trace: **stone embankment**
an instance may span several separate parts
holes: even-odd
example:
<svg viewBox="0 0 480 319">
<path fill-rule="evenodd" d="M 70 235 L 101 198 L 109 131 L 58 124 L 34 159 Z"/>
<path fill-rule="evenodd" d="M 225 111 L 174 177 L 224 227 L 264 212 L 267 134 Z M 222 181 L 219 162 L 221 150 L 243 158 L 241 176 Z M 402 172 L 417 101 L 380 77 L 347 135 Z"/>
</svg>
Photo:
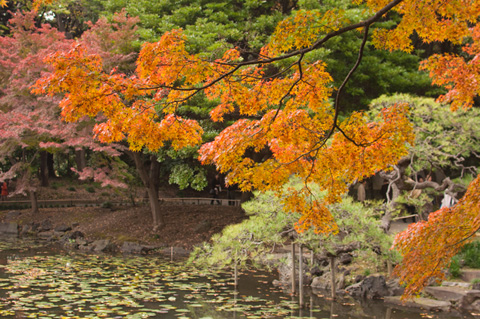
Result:
<svg viewBox="0 0 480 319">
<path fill-rule="evenodd" d="M 134 242 L 125 241 L 119 244 L 106 239 L 88 240 L 83 233 L 74 229 L 76 225 L 59 225 L 54 227 L 50 220 L 46 219 L 41 223 L 34 223 L 22 225 L 12 222 L 0 223 L 0 237 L 18 238 L 19 237 L 34 237 L 52 243 L 57 243 L 61 245 L 66 249 L 73 250 L 78 250 L 83 252 L 106 253 L 141 254 L 151 254 L 155 253 L 179 257 L 183 257 L 188 256 L 189 252 L 181 247 L 152 246 L 139 244 Z"/>
</svg>

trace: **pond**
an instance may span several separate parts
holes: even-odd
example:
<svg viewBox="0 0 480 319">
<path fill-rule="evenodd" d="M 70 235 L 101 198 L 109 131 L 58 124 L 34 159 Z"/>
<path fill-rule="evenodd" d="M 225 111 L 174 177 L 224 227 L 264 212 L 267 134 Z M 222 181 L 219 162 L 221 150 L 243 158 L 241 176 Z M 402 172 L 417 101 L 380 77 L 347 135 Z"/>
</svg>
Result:
<svg viewBox="0 0 480 319">
<path fill-rule="evenodd" d="M 14 243 L 0 242 L 0 318 L 197 318 L 205 319 L 228 318 L 336 318 L 340 319 L 375 318 L 403 319 L 436 318 L 470 318 L 448 313 L 411 312 L 386 308 L 381 301 L 360 304 L 349 299 L 343 299 L 333 302 L 321 294 L 308 291 L 305 297 L 306 307 L 298 307 L 298 298 L 271 285 L 275 275 L 265 271 L 243 271 L 239 278 L 238 291 L 234 288 L 232 274 L 226 271 L 202 271 L 185 265 L 180 261 L 171 261 L 165 258 L 149 256 L 120 256 L 71 253 L 36 243 L 18 241 Z"/>
</svg>

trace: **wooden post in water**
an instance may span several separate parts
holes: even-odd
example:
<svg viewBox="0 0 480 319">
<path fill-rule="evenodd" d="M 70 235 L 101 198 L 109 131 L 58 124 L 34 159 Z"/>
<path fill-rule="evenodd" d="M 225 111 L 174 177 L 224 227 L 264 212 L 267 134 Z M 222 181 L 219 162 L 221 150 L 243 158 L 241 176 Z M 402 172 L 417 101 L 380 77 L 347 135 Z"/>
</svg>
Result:
<svg viewBox="0 0 480 319">
<path fill-rule="evenodd" d="M 330 257 L 330 262 L 331 280 L 331 295 L 332 299 L 335 299 L 336 297 L 336 284 L 335 265 L 335 257 L 331 256 L 333 257 Z"/>
<path fill-rule="evenodd" d="M 339 315 L 335 314 L 334 309 L 335 311 L 334 306 L 334 301 L 331 301 L 330 306 L 330 318 L 334 318 L 338 316 Z"/>
<path fill-rule="evenodd" d="M 238 284 L 238 263 L 239 262 L 235 261 L 234 270 L 234 283 L 235 291 L 237 290 Z"/>
<path fill-rule="evenodd" d="M 299 246 L 299 302 L 300 308 L 303 308 L 304 304 L 304 298 L 303 300 L 304 295 L 303 286 L 303 272 L 304 274 L 303 267 L 303 248 L 301 244 Z"/>
<path fill-rule="evenodd" d="M 391 319 L 392 313 L 392 307 L 391 309 L 390 307 L 386 309 L 385 319 Z"/>
<path fill-rule="evenodd" d="M 295 279 L 296 279 L 295 270 L 295 243 L 292 242 L 291 247 L 292 266 L 291 277 L 291 284 L 292 294 L 295 294 L 296 290 Z"/>
<path fill-rule="evenodd" d="M 171 246 L 171 261 L 173 261 L 173 246 Z"/>
<path fill-rule="evenodd" d="M 311 318 L 315 317 L 313 315 L 313 297 L 311 293 L 310 296 L 310 314 L 309 314 Z"/>
</svg>

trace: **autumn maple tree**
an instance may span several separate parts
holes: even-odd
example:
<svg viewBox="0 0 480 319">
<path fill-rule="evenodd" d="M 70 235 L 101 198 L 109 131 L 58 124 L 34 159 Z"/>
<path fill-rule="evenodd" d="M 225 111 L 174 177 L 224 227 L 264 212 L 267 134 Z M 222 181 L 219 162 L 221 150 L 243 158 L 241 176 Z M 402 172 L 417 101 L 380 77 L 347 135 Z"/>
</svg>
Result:
<svg viewBox="0 0 480 319">
<path fill-rule="evenodd" d="M 162 98 L 162 93 L 148 88 L 149 82 L 141 69 L 131 70 L 128 65 L 138 56 L 131 47 L 135 33 L 136 20 L 121 13 L 113 17 L 113 24 L 109 25 L 105 19 L 101 19 L 67 52 L 58 52 L 44 60 L 53 67 L 54 73 L 37 81 L 34 92 L 38 94 L 47 93 L 51 95 L 64 94 L 60 104 L 62 117 L 68 122 L 75 122 L 86 117 L 94 118 L 96 122 L 93 130 L 97 139 L 106 144 L 121 142 L 128 143 L 136 166 L 148 193 L 153 217 L 153 227 L 157 228 L 163 225 L 157 190 L 144 167 L 142 156 L 142 148 L 154 152 L 166 144 L 177 150 L 187 146 L 195 145 L 201 142 L 202 128 L 194 121 L 181 118 L 168 109 L 158 110 L 158 100 Z"/>
<path fill-rule="evenodd" d="M 36 212 L 37 173 L 34 169 L 39 161 L 40 154 L 47 150 L 42 144 L 54 141 L 71 143 L 73 139 L 79 137 L 75 129 L 75 125 L 63 123 L 59 120 L 55 100 L 50 98 L 40 98 L 30 93 L 30 88 L 46 69 L 42 60 L 47 54 L 68 48 L 69 43 L 62 34 L 47 25 L 36 26 L 34 19 L 35 13 L 25 13 L 17 12 L 9 22 L 11 36 L 0 37 L 0 89 L 1 93 L 0 102 L 0 139 L 1 143 L 0 152 L 3 163 L 10 169 L 0 173 L 0 181 L 9 180 L 17 177 L 16 187 L 11 190 L 11 194 L 28 194 L 32 201 L 32 210 Z"/>
<path fill-rule="evenodd" d="M 480 0 L 392 0 L 356 0 L 351 4 L 369 13 L 369 17 L 356 21 L 344 15 L 344 10 L 299 10 L 279 23 L 268 43 L 258 53 L 247 55 L 238 48 L 227 49 L 221 58 L 210 60 L 188 51 L 188 39 L 179 28 L 166 32 L 157 43 L 144 43 L 137 60 L 135 72 L 129 75 L 115 70 L 105 72 L 102 57 L 88 52 L 88 48 L 78 42 L 68 53 L 60 52 L 45 60 L 55 69 L 53 73 L 36 83 L 36 93 L 65 94 L 61 102 L 62 116 L 68 121 L 75 121 L 85 116 L 102 116 L 105 120 L 95 126 L 95 135 L 104 143 L 127 141 L 132 152 L 147 149 L 154 151 L 166 144 L 176 149 L 201 143 L 202 131 L 198 123 L 178 116 L 177 109 L 201 92 L 219 104 L 211 113 L 212 121 L 222 121 L 227 114 L 234 113 L 242 117 L 219 134 L 214 141 L 204 144 L 200 150 L 200 160 L 206 164 L 214 164 L 220 172 L 225 173 L 227 184 L 238 184 L 241 190 L 279 190 L 293 174 L 306 181 L 302 189 L 291 190 L 283 203 L 286 210 L 302 213 L 296 226 L 299 231 L 312 227 L 318 232 L 328 233 L 335 232 L 336 224 L 326 205 L 339 201 L 350 184 L 389 167 L 407 154 L 407 144 L 413 142 L 412 128 L 407 118 L 408 107 L 401 103 L 382 110 L 376 120 L 371 122 L 359 111 L 339 119 L 342 108 L 342 91 L 362 61 L 366 43 L 370 38 L 377 49 L 412 51 L 411 35 L 415 34 L 426 43 L 448 41 L 457 44 L 477 37 L 476 24 L 480 10 Z M 335 87 L 323 61 L 316 58 L 315 52 L 331 39 L 348 32 L 359 34 L 362 38 L 357 59 L 339 86 Z M 444 99 L 456 98 L 462 104 L 469 104 L 466 75 L 472 80 L 478 75 L 475 57 L 463 63 L 455 57 L 433 57 L 425 67 L 435 74 L 434 82 L 452 89 Z M 408 241 L 413 232 L 408 231 L 397 239 L 397 245 L 404 254 L 421 254 L 416 248 L 419 244 Z M 308 187 L 308 182 L 315 182 L 329 193 L 321 200 L 315 199 Z M 464 200 L 476 205 L 475 197 L 478 192 L 474 182 Z M 411 263 L 405 262 L 421 273 L 435 261 L 429 259 L 426 264 Z M 466 53 L 472 56 L 478 49 L 474 42 L 465 46 Z M 469 231 L 454 233 L 458 242 L 469 235 Z M 408 282 L 416 279 L 403 272 L 402 279 Z M 416 233 L 421 237 L 427 234 L 426 229 Z M 439 240 L 438 245 L 449 248 Z M 453 228 L 463 228 L 459 223 Z M 422 284 L 413 284 L 417 289 Z"/>
<path fill-rule="evenodd" d="M 1 48 L 0 53 L 0 139 L 1 143 L 0 150 L 2 166 L 6 170 L 0 173 L 0 181 L 15 180 L 15 187 L 10 188 L 10 195 L 20 194 L 29 195 L 33 211 L 37 211 L 37 193 L 39 186 L 48 186 L 48 173 L 56 174 L 46 168 L 48 154 L 69 153 L 75 151 L 77 162 L 76 172 L 80 174 L 80 178 L 90 178 L 105 185 L 124 186 L 117 178 L 112 178 L 115 173 L 119 173 L 119 165 L 113 160 L 100 166 L 93 163 L 88 168 L 85 158 L 86 150 L 100 158 L 118 157 L 123 147 L 117 144 L 101 145 L 92 138 L 93 123 L 85 118 L 75 123 L 66 123 L 59 118 L 58 98 L 33 95 L 30 91 L 31 87 L 49 69 L 43 60 L 47 55 L 70 48 L 71 43 L 62 33 L 46 24 L 38 26 L 36 19 L 37 15 L 34 11 L 23 13 L 19 11 L 12 14 L 13 18 L 9 22 L 10 35 L 0 37 Z"/>
</svg>

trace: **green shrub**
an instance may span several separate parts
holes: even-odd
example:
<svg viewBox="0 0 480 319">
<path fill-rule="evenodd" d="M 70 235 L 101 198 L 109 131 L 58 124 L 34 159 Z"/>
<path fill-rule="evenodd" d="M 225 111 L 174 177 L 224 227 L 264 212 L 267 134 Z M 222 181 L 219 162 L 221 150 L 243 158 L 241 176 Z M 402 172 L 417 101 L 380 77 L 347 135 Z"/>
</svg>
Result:
<svg viewBox="0 0 480 319">
<path fill-rule="evenodd" d="M 66 189 L 73 192 L 77 191 L 76 190 L 76 188 L 72 186 L 71 186 Z"/>
<path fill-rule="evenodd" d="M 480 242 L 475 242 L 469 243 L 464 246 L 461 251 L 460 254 L 463 258 L 466 267 L 473 268 L 480 268 Z"/>
<path fill-rule="evenodd" d="M 113 208 L 113 203 L 109 201 L 105 201 L 107 202 L 103 202 L 101 206 L 103 208 L 109 208 L 109 209 Z"/>
<path fill-rule="evenodd" d="M 91 193 L 95 193 L 95 188 L 91 186 L 88 186 L 84 189 L 88 192 Z"/>
<path fill-rule="evenodd" d="M 460 262 L 460 258 L 457 254 L 457 256 L 454 256 L 451 260 L 449 268 L 450 275 L 454 278 L 456 278 L 460 277 L 461 273 L 460 269 L 461 267 Z"/>
</svg>

